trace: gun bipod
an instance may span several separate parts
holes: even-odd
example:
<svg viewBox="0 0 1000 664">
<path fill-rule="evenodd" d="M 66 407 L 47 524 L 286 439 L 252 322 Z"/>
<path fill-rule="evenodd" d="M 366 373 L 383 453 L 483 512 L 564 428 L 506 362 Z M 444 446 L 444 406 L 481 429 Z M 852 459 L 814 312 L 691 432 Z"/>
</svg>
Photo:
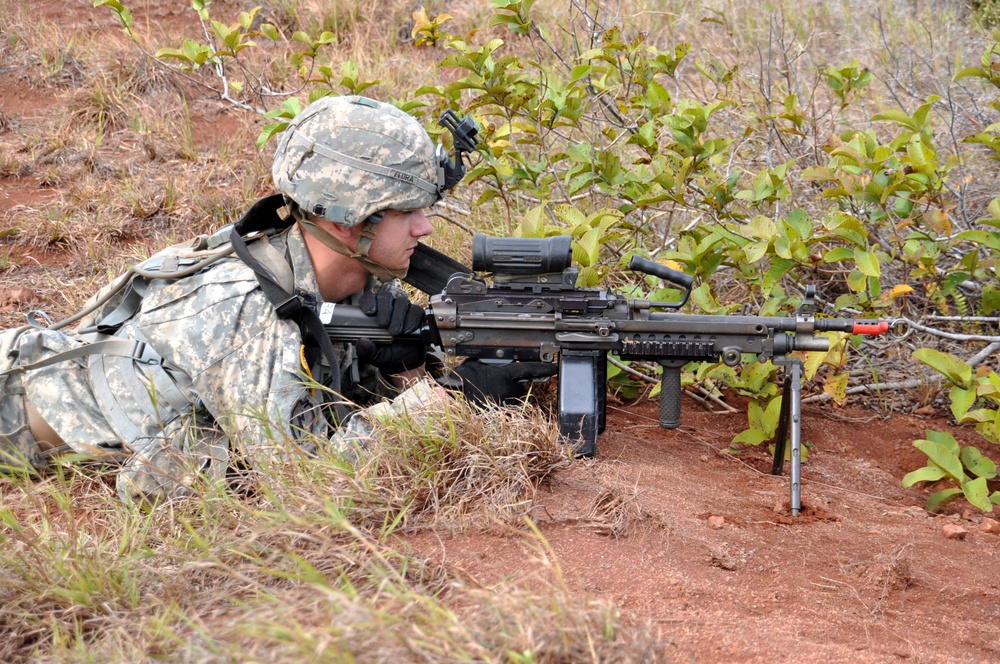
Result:
<svg viewBox="0 0 1000 664">
<path fill-rule="evenodd" d="M 790 507 L 792 516 L 797 516 L 801 508 L 801 379 L 803 366 L 800 359 L 789 357 L 784 367 L 785 377 L 781 395 L 781 406 L 776 435 L 772 471 L 772 475 L 781 475 L 783 470 L 786 442 L 790 439 Z"/>
</svg>

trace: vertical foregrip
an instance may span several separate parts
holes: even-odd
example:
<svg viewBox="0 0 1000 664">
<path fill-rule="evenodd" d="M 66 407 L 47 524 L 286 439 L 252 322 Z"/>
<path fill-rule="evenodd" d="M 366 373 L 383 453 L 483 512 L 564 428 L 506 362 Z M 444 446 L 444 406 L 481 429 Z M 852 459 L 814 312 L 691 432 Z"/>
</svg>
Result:
<svg viewBox="0 0 1000 664">
<path fill-rule="evenodd" d="M 660 423 L 661 427 L 669 429 L 677 428 L 680 424 L 681 404 L 681 366 L 671 366 L 664 363 L 661 380 L 660 409 Z"/>
</svg>

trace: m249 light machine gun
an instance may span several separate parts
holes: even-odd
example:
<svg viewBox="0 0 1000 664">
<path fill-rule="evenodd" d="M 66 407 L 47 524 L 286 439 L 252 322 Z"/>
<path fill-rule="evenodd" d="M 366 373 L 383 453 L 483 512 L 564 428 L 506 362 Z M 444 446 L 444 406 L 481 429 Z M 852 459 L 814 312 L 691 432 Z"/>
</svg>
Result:
<svg viewBox="0 0 1000 664">
<path fill-rule="evenodd" d="M 690 362 L 721 362 L 736 367 L 747 353 L 762 361 L 769 359 L 784 369 L 784 382 L 772 473 L 782 474 L 786 442 L 791 444 L 791 513 L 801 510 L 801 362 L 791 354 L 795 351 L 828 351 L 829 340 L 814 334 L 825 330 L 877 336 L 889 330 L 888 322 L 816 319 L 813 310 L 814 290 L 810 287 L 795 317 L 728 316 L 688 314 L 677 311 L 688 301 L 694 278 L 641 257 L 633 257 L 628 269 L 660 278 L 684 291 L 680 300 L 666 303 L 624 298 L 608 291 L 576 287 L 578 268 L 572 266 L 571 237 L 563 236 L 543 239 L 493 238 L 477 235 L 473 239 L 472 270 L 453 273 L 441 291 L 431 297 L 421 338 L 439 345 L 446 354 L 489 361 L 558 361 L 558 405 L 560 433 L 576 444 L 578 455 L 595 456 L 598 436 L 605 429 L 608 352 L 624 360 L 655 361 L 662 366 L 659 422 L 666 429 L 680 426 L 681 398 L 681 367 Z M 491 283 L 476 273 L 491 273 Z"/>
</svg>

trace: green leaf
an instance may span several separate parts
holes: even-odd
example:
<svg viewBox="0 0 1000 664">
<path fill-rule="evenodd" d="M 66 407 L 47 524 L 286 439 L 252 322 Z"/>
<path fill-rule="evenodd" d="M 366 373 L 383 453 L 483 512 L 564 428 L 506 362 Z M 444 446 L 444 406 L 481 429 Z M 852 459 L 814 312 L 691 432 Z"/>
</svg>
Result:
<svg viewBox="0 0 1000 664">
<path fill-rule="evenodd" d="M 908 488 L 919 482 L 934 482 L 940 480 L 945 476 L 945 471 L 936 465 L 928 465 L 906 474 L 902 481 L 902 487 Z"/>
<path fill-rule="evenodd" d="M 756 215 L 744 228 L 743 237 L 768 240 L 774 237 L 777 231 L 777 226 L 772 220 L 762 215 Z"/>
<path fill-rule="evenodd" d="M 133 24 L 133 20 L 130 10 L 125 7 L 117 0 L 94 0 L 93 7 L 108 6 L 119 18 L 125 28 L 130 29 Z"/>
<path fill-rule="evenodd" d="M 710 283 L 706 281 L 691 291 L 691 301 L 703 311 L 710 314 L 718 313 L 721 307 L 714 297 L 711 292 L 711 287 Z"/>
<path fill-rule="evenodd" d="M 258 137 L 256 142 L 258 147 L 262 147 L 275 135 L 287 129 L 289 122 L 279 122 L 277 123 L 269 124 L 265 126 Z"/>
<path fill-rule="evenodd" d="M 949 395 L 951 403 L 951 411 L 957 421 L 961 421 L 964 416 L 972 406 L 977 397 L 977 393 L 975 389 L 966 389 L 956 385 L 951 388 Z"/>
<path fill-rule="evenodd" d="M 955 455 L 960 455 L 960 445 L 951 433 L 936 431 L 927 429 L 925 432 L 926 439 L 943 446 Z"/>
<path fill-rule="evenodd" d="M 825 382 L 823 386 L 823 391 L 831 396 L 837 404 L 841 404 L 845 402 L 847 396 L 846 392 L 849 379 L 849 373 L 840 373 Z"/>
<path fill-rule="evenodd" d="M 854 292 L 859 293 L 864 292 L 867 287 L 867 278 L 863 273 L 858 270 L 852 270 L 848 275 L 846 280 L 849 288 Z"/>
<path fill-rule="evenodd" d="M 955 355 L 928 348 L 921 348 L 913 352 L 913 357 L 929 366 L 945 376 L 954 384 L 964 388 L 971 388 L 972 368 Z"/>
<path fill-rule="evenodd" d="M 775 257 L 772 261 L 772 265 L 763 279 L 761 287 L 766 292 L 770 292 L 774 285 L 790 271 L 795 264 L 792 260 Z"/>
<path fill-rule="evenodd" d="M 1000 310 L 1000 289 L 992 285 L 986 284 L 983 288 L 980 304 L 981 314 L 989 316 L 995 311 Z"/>
<path fill-rule="evenodd" d="M 844 214 L 838 214 L 830 222 L 825 224 L 829 230 L 838 236 L 858 246 L 863 248 L 867 247 L 867 239 L 868 233 L 863 223 L 855 217 Z"/>
<path fill-rule="evenodd" d="M 477 208 L 483 205 L 491 200 L 500 196 L 499 190 L 489 188 L 485 190 L 477 199 L 475 204 Z M 523 229 L 521 237 L 537 237 L 525 235 Z"/>
<path fill-rule="evenodd" d="M 987 480 L 994 479 L 997 474 L 997 469 L 995 463 L 989 458 L 985 456 L 976 448 L 971 446 L 962 449 L 961 454 L 961 459 L 966 469 L 976 476 Z"/>
<path fill-rule="evenodd" d="M 962 464 L 959 458 L 945 447 L 937 443 L 927 440 L 917 440 L 912 444 L 926 455 L 935 464 L 942 468 L 949 478 L 959 483 L 963 482 L 965 478 Z"/>
<path fill-rule="evenodd" d="M 1000 233 L 991 231 L 975 230 L 970 230 L 959 233 L 955 238 L 956 241 L 965 241 L 974 242 L 995 250 L 1000 250 Z"/>
<path fill-rule="evenodd" d="M 763 431 L 767 434 L 769 439 L 775 434 L 780 414 L 781 398 L 775 398 L 771 400 L 763 414 L 761 422 Z"/>
<path fill-rule="evenodd" d="M 750 391 L 756 393 L 761 392 L 763 387 L 770 379 L 772 374 L 776 372 L 775 366 L 770 362 L 753 362 L 744 365 L 741 372 L 746 388 Z"/>
<path fill-rule="evenodd" d="M 949 488 L 937 492 L 929 498 L 926 508 L 928 512 L 934 512 L 939 508 L 963 494 L 963 490 L 956 488 Z"/>
<path fill-rule="evenodd" d="M 802 210 L 797 209 L 790 211 L 786 218 L 786 223 L 793 228 L 794 228 L 800 239 L 808 238 L 812 232 L 812 224 L 806 212 Z"/>
<path fill-rule="evenodd" d="M 598 263 L 601 244 L 602 233 L 600 227 L 592 228 L 574 243 L 574 257 L 579 265 L 583 267 L 594 266 Z M 579 256 L 576 249 L 577 245 L 584 254 Z"/>
<path fill-rule="evenodd" d="M 879 262 L 873 251 L 864 251 L 858 247 L 854 252 L 854 256 L 860 271 L 867 276 L 879 278 L 881 274 Z"/>
<path fill-rule="evenodd" d="M 764 410 L 759 400 L 754 399 L 748 403 L 748 422 L 751 429 L 757 430 L 763 432 L 766 430 L 764 423 Z"/>
<path fill-rule="evenodd" d="M 553 207 L 553 212 L 558 218 L 564 221 L 572 228 L 576 228 L 587 224 L 587 218 L 579 209 L 572 205 L 566 204 L 560 204 Z"/>
<path fill-rule="evenodd" d="M 978 477 L 962 484 L 962 488 L 964 495 L 969 502 L 984 512 L 992 512 L 992 506 L 989 500 L 986 479 L 982 477 Z"/>
<path fill-rule="evenodd" d="M 920 130 L 917 124 L 910 116 L 899 110 L 892 109 L 876 115 L 871 118 L 874 121 L 885 120 L 890 121 L 916 131 Z"/>
<path fill-rule="evenodd" d="M 755 263 L 762 259 L 765 255 L 769 246 L 768 240 L 764 240 L 746 245 L 743 249 L 747 263 Z"/>
<path fill-rule="evenodd" d="M 968 411 L 963 417 L 963 423 L 973 422 L 976 423 L 992 423 L 994 419 L 1000 412 L 991 409 L 983 408 Z"/>
<path fill-rule="evenodd" d="M 182 50 L 186 58 L 193 63 L 199 63 L 199 55 L 207 48 L 189 39 L 185 39 L 182 44 Z"/>
<path fill-rule="evenodd" d="M 961 69 L 954 77 L 953 80 L 957 81 L 964 78 L 971 77 L 989 79 L 989 74 L 984 70 L 978 67 L 969 67 Z"/>
<path fill-rule="evenodd" d="M 218 21 L 212 20 L 211 25 L 213 32 L 221 39 L 225 42 L 231 31 L 226 25 L 225 25 Z"/>
<path fill-rule="evenodd" d="M 827 263 L 848 261 L 854 259 L 854 250 L 848 247 L 838 247 L 827 252 L 823 258 L 823 262 Z"/>
<path fill-rule="evenodd" d="M 158 59 L 169 58 L 173 58 L 190 62 L 190 59 L 187 54 L 180 50 L 171 48 L 160 48 L 153 56 Z"/>
<path fill-rule="evenodd" d="M 769 439 L 770 437 L 762 431 L 758 429 L 748 429 L 734 436 L 731 444 L 735 445 L 739 444 L 753 446 L 757 446 Z"/>
<path fill-rule="evenodd" d="M 279 38 L 279 34 L 276 28 L 272 24 L 264 23 L 260 25 L 260 30 L 262 34 L 271 40 L 276 42 Z"/>
<path fill-rule="evenodd" d="M 545 200 L 539 205 L 526 212 L 519 225 L 521 232 L 521 237 L 528 238 L 539 238 L 544 237 L 545 233 L 544 224 L 544 211 L 546 204 Z"/>
</svg>

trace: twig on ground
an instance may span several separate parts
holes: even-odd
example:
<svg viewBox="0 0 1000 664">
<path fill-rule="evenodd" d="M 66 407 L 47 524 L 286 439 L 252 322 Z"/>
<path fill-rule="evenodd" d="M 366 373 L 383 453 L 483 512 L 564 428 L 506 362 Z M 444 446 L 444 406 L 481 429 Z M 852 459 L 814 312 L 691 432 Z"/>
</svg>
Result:
<svg viewBox="0 0 1000 664">
<path fill-rule="evenodd" d="M 1000 342 L 1000 336 L 979 335 L 975 335 L 947 332 L 930 327 L 909 319 L 903 318 L 913 329 L 944 338 L 960 341 L 984 341 L 992 343 L 996 343 Z"/>
<path fill-rule="evenodd" d="M 940 386 L 940 378 L 932 376 L 925 378 L 904 381 L 880 383 L 875 383 L 852 387 L 845 390 L 845 395 L 850 395 L 862 393 L 919 388 L 934 382 L 935 386 Z M 828 393 L 823 393 L 802 399 L 802 403 L 815 403 L 828 401 L 834 398 Z"/>
</svg>

